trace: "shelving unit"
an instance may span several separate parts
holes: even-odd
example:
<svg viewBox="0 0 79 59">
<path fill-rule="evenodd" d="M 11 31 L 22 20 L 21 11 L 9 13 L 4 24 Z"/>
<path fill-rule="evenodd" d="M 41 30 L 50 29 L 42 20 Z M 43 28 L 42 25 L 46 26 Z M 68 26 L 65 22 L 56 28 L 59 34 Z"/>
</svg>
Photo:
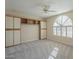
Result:
<svg viewBox="0 0 79 59">
<path fill-rule="evenodd" d="M 25 24 L 23 23 L 28 24 L 40 24 L 40 21 L 38 20 L 27 19 L 21 18 L 21 23 Z"/>
</svg>

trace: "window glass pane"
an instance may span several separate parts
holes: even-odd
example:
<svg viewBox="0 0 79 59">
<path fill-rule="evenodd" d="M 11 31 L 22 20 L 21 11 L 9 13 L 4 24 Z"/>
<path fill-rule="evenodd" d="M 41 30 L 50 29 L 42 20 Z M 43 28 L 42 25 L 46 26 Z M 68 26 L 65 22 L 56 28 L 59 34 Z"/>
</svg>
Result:
<svg viewBox="0 0 79 59">
<path fill-rule="evenodd" d="M 72 39 L 72 27 L 67 27 L 67 37 L 71 37 Z"/>
<path fill-rule="evenodd" d="M 61 24 L 62 16 L 61 16 L 57 18 L 56 22 L 60 24 Z"/>
<path fill-rule="evenodd" d="M 62 27 L 62 36 L 66 36 L 66 27 Z"/>
<path fill-rule="evenodd" d="M 61 36 L 61 27 L 57 27 L 57 35 L 60 36 Z"/>
<path fill-rule="evenodd" d="M 60 25 L 56 23 L 55 22 L 53 26 L 58 26 Z"/>
<path fill-rule="evenodd" d="M 69 19 L 62 25 L 67 26 L 72 26 L 72 23 L 71 19 Z"/>
<path fill-rule="evenodd" d="M 53 34 L 56 35 L 56 27 L 53 27 Z"/>
<path fill-rule="evenodd" d="M 68 17 L 67 16 L 63 16 L 62 19 L 62 24 L 64 24 L 68 19 Z"/>
</svg>

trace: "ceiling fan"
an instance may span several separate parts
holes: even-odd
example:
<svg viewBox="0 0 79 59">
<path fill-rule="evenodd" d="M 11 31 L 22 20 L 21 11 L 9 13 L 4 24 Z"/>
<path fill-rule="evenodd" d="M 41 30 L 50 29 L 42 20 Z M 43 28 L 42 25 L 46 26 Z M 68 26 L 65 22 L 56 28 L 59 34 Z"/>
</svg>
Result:
<svg viewBox="0 0 79 59">
<path fill-rule="evenodd" d="M 45 5 L 43 6 L 43 10 L 45 13 L 52 12 L 57 12 L 54 10 L 50 10 L 50 6 L 49 5 Z"/>
<path fill-rule="evenodd" d="M 55 10 L 51 10 L 51 5 L 54 4 L 54 2 L 51 2 L 50 4 L 49 0 L 47 0 L 47 2 L 45 3 L 42 2 L 36 3 L 36 7 L 37 6 L 41 7 L 43 12 L 45 13 L 52 12 L 57 12 Z M 53 4 L 51 4 L 51 3 L 52 3 Z M 45 1 L 46 1 L 46 0 L 45 0 Z"/>
</svg>

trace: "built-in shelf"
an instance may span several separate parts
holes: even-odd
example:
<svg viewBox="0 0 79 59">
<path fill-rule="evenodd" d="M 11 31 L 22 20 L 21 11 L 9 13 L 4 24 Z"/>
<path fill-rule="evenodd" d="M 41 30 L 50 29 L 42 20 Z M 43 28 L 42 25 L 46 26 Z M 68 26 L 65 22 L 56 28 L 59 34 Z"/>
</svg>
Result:
<svg viewBox="0 0 79 59">
<path fill-rule="evenodd" d="M 21 18 L 21 23 L 24 24 L 40 24 L 40 21 L 38 20 L 27 19 Z"/>
</svg>

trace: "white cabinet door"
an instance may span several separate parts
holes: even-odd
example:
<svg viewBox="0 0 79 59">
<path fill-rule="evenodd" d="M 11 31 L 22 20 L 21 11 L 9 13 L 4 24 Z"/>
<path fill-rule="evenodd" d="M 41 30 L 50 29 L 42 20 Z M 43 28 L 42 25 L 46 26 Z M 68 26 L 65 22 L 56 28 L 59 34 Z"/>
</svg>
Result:
<svg viewBox="0 0 79 59">
<path fill-rule="evenodd" d="M 22 42 L 27 42 L 37 40 L 39 40 L 39 25 L 36 24 L 36 25 L 22 24 L 21 27 L 21 36 Z"/>
<path fill-rule="evenodd" d="M 13 17 L 6 16 L 6 28 L 11 28 L 12 30 L 13 26 Z"/>
<path fill-rule="evenodd" d="M 20 28 L 20 24 L 21 22 L 20 18 L 14 18 L 14 28 Z"/>
<path fill-rule="evenodd" d="M 20 43 L 20 30 L 9 30 L 7 31 L 6 32 L 6 47 L 9 46 L 15 45 Z M 9 29 L 20 29 L 20 20 L 21 22 L 20 18 L 15 18 L 7 16 L 6 17 L 6 28 Z"/>
<path fill-rule="evenodd" d="M 20 30 L 15 30 L 14 33 L 14 45 L 16 45 L 20 43 Z"/>
<path fill-rule="evenodd" d="M 46 30 L 41 30 L 41 39 L 46 39 Z"/>
<path fill-rule="evenodd" d="M 14 30 L 14 45 L 16 45 L 20 43 L 20 30 Z M 20 18 L 14 18 L 14 29 L 20 29 L 20 26 L 21 22 Z"/>
<path fill-rule="evenodd" d="M 47 26 L 46 28 L 46 22 L 45 21 L 41 21 L 41 25 L 40 23 L 41 27 L 41 39 L 45 39 L 46 37 L 46 30 Z"/>
<path fill-rule="evenodd" d="M 46 22 L 45 21 L 41 21 L 41 28 L 46 28 Z"/>
<path fill-rule="evenodd" d="M 13 31 L 6 31 L 6 48 L 8 46 L 12 46 L 13 44 Z"/>
</svg>

